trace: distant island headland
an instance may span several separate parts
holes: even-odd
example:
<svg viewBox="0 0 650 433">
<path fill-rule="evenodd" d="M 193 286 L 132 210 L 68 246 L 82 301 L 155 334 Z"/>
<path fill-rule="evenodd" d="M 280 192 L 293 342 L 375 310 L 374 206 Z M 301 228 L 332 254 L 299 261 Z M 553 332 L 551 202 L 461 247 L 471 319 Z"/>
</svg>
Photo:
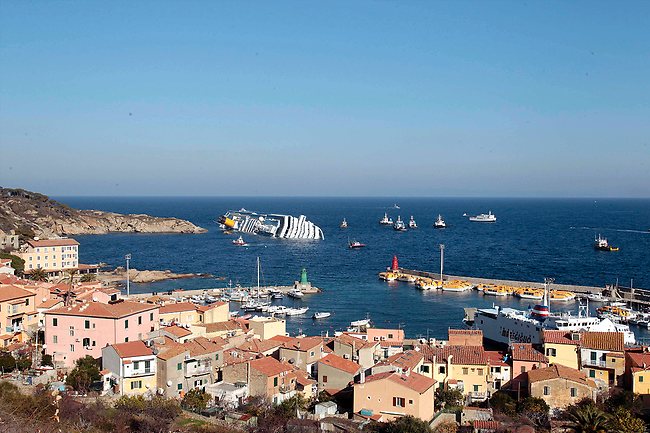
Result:
<svg viewBox="0 0 650 433">
<path fill-rule="evenodd" d="M 22 189 L 4 188 L 0 187 L 0 234 L 13 231 L 24 236 L 47 238 L 59 236 L 97 234 L 105 234 L 113 232 L 136 233 L 187 233 L 194 234 L 207 232 L 207 230 L 186 220 L 170 217 L 157 217 L 141 214 L 124 214 L 95 210 L 82 210 L 74 209 L 43 194 L 33 192 Z"/>
</svg>

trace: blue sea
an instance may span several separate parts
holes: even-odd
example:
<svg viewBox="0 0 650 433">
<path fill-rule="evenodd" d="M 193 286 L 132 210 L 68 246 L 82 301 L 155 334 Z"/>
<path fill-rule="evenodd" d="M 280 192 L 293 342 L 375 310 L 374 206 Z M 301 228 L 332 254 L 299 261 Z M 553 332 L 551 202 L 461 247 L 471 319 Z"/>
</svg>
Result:
<svg viewBox="0 0 650 433">
<path fill-rule="evenodd" d="M 445 274 L 542 282 L 545 277 L 552 277 L 559 283 L 601 286 L 619 281 L 623 285 L 650 289 L 650 199 L 604 199 L 369 198 L 141 197 L 137 198 L 59 197 L 60 201 L 77 208 L 184 218 L 209 230 L 207 234 L 112 234 L 75 237 L 80 243 L 80 260 L 84 263 L 104 262 L 112 266 L 125 266 L 124 254 L 132 254 L 131 266 L 140 269 L 167 269 L 183 273 L 209 273 L 227 280 L 197 279 L 131 285 L 134 292 L 162 291 L 177 288 L 191 289 L 225 287 L 227 282 L 254 285 L 256 277 L 256 257 L 261 257 L 263 284 L 288 285 L 298 278 L 302 267 L 308 270 L 309 280 L 324 292 L 299 300 L 285 299 L 282 303 L 310 306 L 309 316 L 287 318 L 288 331 L 316 335 L 346 328 L 350 321 L 370 317 L 378 327 L 403 327 L 408 337 L 427 336 L 445 339 L 448 328 L 462 326 L 463 307 L 484 307 L 496 303 L 526 309 L 531 302 L 509 298 L 497 299 L 472 292 L 458 294 L 420 291 L 405 283 L 386 283 L 378 280 L 377 274 L 389 265 L 393 255 L 397 255 L 401 267 L 438 272 L 440 265 L 439 244 L 445 244 Z M 225 211 L 243 207 L 252 210 L 296 215 L 303 214 L 324 230 L 324 241 L 289 241 L 249 235 L 243 237 L 250 245 L 244 248 L 232 246 L 233 235 L 222 234 L 214 220 Z M 401 233 L 377 224 L 385 211 L 394 219 L 399 215 L 406 221 L 413 214 L 420 228 Z M 600 233 L 621 250 L 617 252 L 600 252 L 593 249 L 594 236 Z M 464 216 L 489 211 L 496 214 L 498 221 L 493 224 L 470 223 Z M 440 212 L 448 224 L 448 229 L 436 230 L 431 226 Z M 316 322 L 310 318 L 314 311 L 332 311 L 330 318 Z M 354 250 L 347 249 L 348 238 L 368 244 L 366 248 Z M 554 305 L 553 309 L 577 311 L 577 303 Z M 350 225 L 348 229 L 340 229 L 339 225 L 344 216 Z M 392 209 L 393 203 L 399 203 L 400 209 Z M 648 332 L 636 330 L 643 337 Z"/>
</svg>

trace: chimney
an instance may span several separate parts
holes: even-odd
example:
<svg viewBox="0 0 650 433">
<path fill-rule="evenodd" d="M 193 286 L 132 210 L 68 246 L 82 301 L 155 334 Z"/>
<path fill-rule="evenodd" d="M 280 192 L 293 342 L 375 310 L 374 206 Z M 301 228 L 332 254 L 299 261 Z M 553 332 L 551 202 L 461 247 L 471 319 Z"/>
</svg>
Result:
<svg viewBox="0 0 650 433">
<path fill-rule="evenodd" d="M 365 369 L 362 368 L 360 372 L 360 374 L 359 383 L 361 384 L 365 383 Z"/>
</svg>

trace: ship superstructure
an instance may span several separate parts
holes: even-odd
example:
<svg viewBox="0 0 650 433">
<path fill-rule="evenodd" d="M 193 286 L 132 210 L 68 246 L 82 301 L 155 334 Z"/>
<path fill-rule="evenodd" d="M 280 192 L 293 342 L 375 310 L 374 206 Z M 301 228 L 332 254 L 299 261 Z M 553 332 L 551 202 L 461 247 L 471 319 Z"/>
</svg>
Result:
<svg viewBox="0 0 650 433">
<path fill-rule="evenodd" d="M 323 231 L 316 225 L 310 221 L 303 215 L 296 217 L 290 215 L 274 214 L 264 214 L 246 210 L 242 208 L 238 211 L 229 211 L 220 217 L 218 221 L 222 229 L 237 231 L 245 233 L 265 235 L 272 237 L 288 239 L 309 239 L 320 240 L 324 239 Z"/>
</svg>

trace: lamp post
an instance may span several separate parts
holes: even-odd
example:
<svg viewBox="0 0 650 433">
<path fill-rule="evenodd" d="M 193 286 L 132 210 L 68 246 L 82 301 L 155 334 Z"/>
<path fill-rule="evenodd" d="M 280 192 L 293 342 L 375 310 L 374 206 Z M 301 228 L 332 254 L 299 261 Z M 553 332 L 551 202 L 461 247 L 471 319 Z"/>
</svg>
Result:
<svg viewBox="0 0 650 433">
<path fill-rule="evenodd" d="M 129 263 L 131 259 L 131 254 L 127 254 L 125 255 L 126 265 L 126 281 L 127 299 L 130 295 L 130 289 L 129 270 Z"/>
<path fill-rule="evenodd" d="M 445 246 L 444 244 L 440 244 L 439 246 L 440 250 L 440 282 L 442 286 L 443 284 L 443 279 L 444 259 L 444 252 Z"/>
</svg>

